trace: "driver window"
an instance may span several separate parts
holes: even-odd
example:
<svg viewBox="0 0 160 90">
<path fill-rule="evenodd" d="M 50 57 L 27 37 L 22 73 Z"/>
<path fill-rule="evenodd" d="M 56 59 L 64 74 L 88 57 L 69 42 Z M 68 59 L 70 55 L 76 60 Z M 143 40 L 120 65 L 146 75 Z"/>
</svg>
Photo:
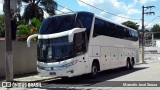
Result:
<svg viewBox="0 0 160 90">
<path fill-rule="evenodd" d="M 74 47 L 75 49 L 74 48 L 76 55 L 78 54 L 81 54 L 85 52 L 86 50 L 86 40 L 85 36 L 86 38 L 85 32 L 80 32 L 82 33 L 76 33 L 74 36 L 74 44 L 75 42 L 74 46 L 75 45 Z"/>
</svg>

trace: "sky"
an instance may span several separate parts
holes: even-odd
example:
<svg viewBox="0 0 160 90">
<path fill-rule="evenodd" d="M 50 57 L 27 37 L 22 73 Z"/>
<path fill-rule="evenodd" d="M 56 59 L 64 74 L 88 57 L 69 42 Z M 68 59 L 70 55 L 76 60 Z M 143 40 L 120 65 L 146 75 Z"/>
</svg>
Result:
<svg viewBox="0 0 160 90">
<path fill-rule="evenodd" d="M 155 15 L 144 15 L 145 21 L 145 26 L 146 28 L 150 28 L 155 24 L 160 24 L 160 0 L 55 0 L 60 6 L 58 6 L 58 10 L 62 11 L 63 12 L 72 12 L 69 10 L 76 11 L 86 11 L 90 12 L 95 13 L 95 14 L 108 19 L 116 23 L 121 23 L 129 20 L 135 22 L 139 24 L 141 26 L 138 28 L 141 28 L 142 10 L 142 6 L 155 6 L 155 8 L 145 10 L 145 12 L 149 12 L 151 11 L 155 12 Z M 2 4 L 3 0 L 0 0 L 0 8 L 0 13 L 2 13 L 3 8 Z M 96 9 L 92 7 L 81 2 L 82 1 L 91 5 L 97 8 L 102 9 L 100 10 Z M 114 14 L 116 14 L 115 15 L 112 15 L 105 12 L 108 12 Z M 56 11 L 59 14 L 62 12 Z"/>
<path fill-rule="evenodd" d="M 142 20 L 141 22 L 142 16 L 142 6 L 155 6 L 155 8 L 145 10 L 145 12 L 149 12 L 151 11 L 155 12 L 155 15 L 144 15 L 145 21 L 145 26 L 146 28 L 150 28 L 155 24 L 160 24 L 160 0 L 81 0 L 82 1 L 100 9 L 104 10 L 105 11 L 101 11 L 96 9 L 81 2 L 80 1 L 80 0 L 55 0 L 57 3 L 67 8 L 63 8 L 59 6 L 58 9 L 64 12 L 68 12 L 70 11 L 66 9 L 68 8 L 74 11 L 87 11 L 92 12 L 100 16 L 111 20 L 117 23 L 121 23 L 129 20 L 135 22 L 139 24 L 141 26 L 138 28 L 142 28 L 141 27 Z M 118 16 L 111 15 L 105 12 L 107 12 L 112 13 L 117 15 Z M 121 17 L 116 17 L 119 16 Z M 121 18 L 124 17 L 126 18 Z M 136 19 L 138 20 L 133 20 Z"/>
</svg>

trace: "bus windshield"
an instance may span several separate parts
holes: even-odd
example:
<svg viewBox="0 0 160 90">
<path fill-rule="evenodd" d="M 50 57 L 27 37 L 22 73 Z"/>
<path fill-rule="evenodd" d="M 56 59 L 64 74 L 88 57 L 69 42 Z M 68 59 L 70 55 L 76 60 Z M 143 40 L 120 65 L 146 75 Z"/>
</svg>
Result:
<svg viewBox="0 0 160 90">
<path fill-rule="evenodd" d="M 38 57 L 38 61 L 43 62 L 57 62 L 62 61 L 67 59 L 72 58 L 78 55 L 85 53 L 87 49 L 87 43 L 88 45 L 87 37 L 85 32 L 79 32 L 81 33 L 76 33 L 74 36 L 73 42 L 69 42 L 68 40 L 68 36 L 58 38 L 50 39 L 39 39 L 38 42 L 37 51 Z"/>
<path fill-rule="evenodd" d="M 75 18 L 75 14 L 70 14 L 72 15 L 67 15 L 59 16 L 51 17 L 44 20 L 41 26 L 39 34 L 50 34 L 62 32 L 68 30 L 70 30 L 74 28 Z"/>
<path fill-rule="evenodd" d="M 37 48 L 38 56 L 38 60 L 44 62 L 56 62 L 61 61 L 65 59 L 72 58 L 73 56 L 73 43 L 69 42 L 68 42 L 67 38 L 68 39 L 67 35 L 66 37 L 57 38 L 53 39 L 39 39 L 38 42 L 38 50 Z"/>
<path fill-rule="evenodd" d="M 38 61 L 45 62 L 56 62 L 64 60 L 71 58 L 72 58 L 77 55 L 80 54 L 84 53 L 87 50 L 88 46 L 87 47 L 88 43 L 90 34 L 90 31 L 92 23 L 93 18 L 93 14 L 89 13 L 81 12 L 82 13 L 69 14 L 67 15 L 55 16 L 45 19 L 42 24 L 40 29 L 39 34 L 43 34 L 43 35 L 47 34 L 51 34 L 58 33 L 73 29 L 74 28 L 86 28 L 86 31 L 84 32 L 79 33 L 74 35 L 73 42 L 69 42 L 68 40 L 68 36 L 65 36 L 57 38 L 43 39 L 39 39 L 38 42 L 37 51 Z"/>
</svg>

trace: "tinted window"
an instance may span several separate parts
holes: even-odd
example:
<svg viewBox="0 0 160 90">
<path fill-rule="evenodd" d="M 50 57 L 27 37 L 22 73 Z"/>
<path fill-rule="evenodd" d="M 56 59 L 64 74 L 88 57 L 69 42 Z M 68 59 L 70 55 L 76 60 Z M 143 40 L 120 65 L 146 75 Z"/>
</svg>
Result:
<svg viewBox="0 0 160 90">
<path fill-rule="evenodd" d="M 76 33 L 74 36 L 74 53 L 77 55 L 85 53 L 87 51 L 87 47 L 86 43 L 87 45 L 86 38 L 87 40 L 85 33 L 83 32 L 79 33 Z"/>
<path fill-rule="evenodd" d="M 95 36 L 104 35 L 100 32 L 104 30 L 102 30 L 103 24 L 102 20 L 96 18 L 95 21 L 94 25 L 94 29 L 93 36 L 95 37 L 97 37 Z"/>
<path fill-rule="evenodd" d="M 121 36 L 122 31 L 120 30 L 119 26 L 111 23 L 112 25 L 113 30 L 112 28 L 113 33 L 112 37 L 120 38 Z"/>
<path fill-rule="evenodd" d="M 82 28 L 86 28 L 86 31 L 88 40 L 89 40 L 90 32 L 92 24 L 93 16 L 93 14 L 84 12 L 81 12 L 77 14 L 77 16 L 75 26 L 76 27 Z"/>
<path fill-rule="evenodd" d="M 64 37 L 52 39 L 40 39 L 38 40 L 37 51 L 38 61 L 43 62 L 57 62 L 68 59 L 74 57 L 73 48 L 73 43 L 69 42 L 68 41 L 68 37 L 66 36 Z"/>
<path fill-rule="evenodd" d="M 61 32 L 72 29 L 74 28 L 75 18 L 75 14 L 71 14 L 69 15 L 65 15 L 52 17 L 45 19 L 42 23 L 42 25 L 40 29 L 40 34 L 49 34 Z"/>
<path fill-rule="evenodd" d="M 137 41 L 138 39 L 138 35 L 136 31 L 131 30 L 127 28 L 125 28 L 119 25 L 109 22 L 106 21 L 98 18 L 95 18 L 94 28 L 93 37 L 100 36 L 98 35 L 103 35 L 112 37 L 124 39 L 128 40 Z"/>
<path fill-rule="evenodd" d="M 93 33 L 94 37 L 100 35 L 107 35 L 108 36 L 109 35 L 110 37 L 109 32 L 110 29 L 111 31 L 109 23 L 104 21 L 105 20 L 102 20 L 97 18 L 95 19 L 94 28 L 94 32 Z"/>
</svg>

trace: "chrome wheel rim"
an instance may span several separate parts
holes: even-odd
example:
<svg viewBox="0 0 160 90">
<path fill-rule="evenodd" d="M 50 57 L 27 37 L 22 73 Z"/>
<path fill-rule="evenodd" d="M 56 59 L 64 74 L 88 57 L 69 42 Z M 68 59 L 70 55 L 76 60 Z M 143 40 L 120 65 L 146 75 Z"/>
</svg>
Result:
<svg viewBox="0 0 160 90">
<path fill-rule="evenodd" d="M 93 66 L 92 71 L 93 75 L 95 76 L 96 75 L 98 70 L 97 70 L 96 66 Z"/>
</svg>

